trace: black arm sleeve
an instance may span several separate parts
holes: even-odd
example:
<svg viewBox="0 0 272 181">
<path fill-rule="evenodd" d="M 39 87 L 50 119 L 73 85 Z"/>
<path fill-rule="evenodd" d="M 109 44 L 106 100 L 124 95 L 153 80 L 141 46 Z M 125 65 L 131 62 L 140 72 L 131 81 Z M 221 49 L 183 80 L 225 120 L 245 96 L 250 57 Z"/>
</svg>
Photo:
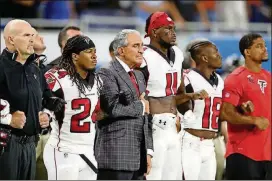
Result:
<svg viewBox="0 0 272 181">
<path fill-rule="evenodd" d="M 137 69 L 143 73 L 146 84 L 147 84 L 149 76 L 149 72 L 147 66 L 146 66 L 142 68 Z"/>
</svg>

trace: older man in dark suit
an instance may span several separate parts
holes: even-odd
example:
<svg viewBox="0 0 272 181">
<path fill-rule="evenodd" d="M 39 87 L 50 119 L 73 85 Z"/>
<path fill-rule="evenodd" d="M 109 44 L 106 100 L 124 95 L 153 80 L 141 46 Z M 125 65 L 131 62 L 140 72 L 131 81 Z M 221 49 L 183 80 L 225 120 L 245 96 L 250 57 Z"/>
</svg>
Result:
<svg viewBox="0 0 272 181">
<path fill-rule="evenodd" d="M 101 68 L 98 73 L 103 82 L 103 86 L 100 92 L 100 98 L 101 110 L 107 114 L 107 117 L 97 122 L 97 134 L 95 146 L 95 155 L 98 165 L 98 180 L 140 180 L 144 179 L 144 174 L 148 174 L 151 167 L 151 159 L 153 152 L 152 129 L 152 122 L 148 120 L 149 108 L 149 102 L 144 98 L 145 86 L 145 80 L 142 73 L 132 69 L 143 62 L 143 43 L 140 34 L 135 30 L 123 30 L 117 34 L 114 40 L 113 49 L 114 49 L 115 59 L 111 62 L 107 68 Z"/>
</svg>

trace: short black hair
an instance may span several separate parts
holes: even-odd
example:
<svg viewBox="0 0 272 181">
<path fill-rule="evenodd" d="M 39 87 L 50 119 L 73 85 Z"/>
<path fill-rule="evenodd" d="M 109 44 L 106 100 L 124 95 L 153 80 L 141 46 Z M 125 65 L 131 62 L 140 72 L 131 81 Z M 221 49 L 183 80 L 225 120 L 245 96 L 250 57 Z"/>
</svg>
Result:
<svg viewBox="0 0 272 181">
<path fill-rule="evenodd" d="M 146 18 L 145 32 L 148 33 L 148 29 L 150 25 L 151 18 L 154 13 L 152 13 L 152 15 L 151 13 L 147 19 Z"/>
<path fill-rule="evenodd" d="M 109 52 L 113 52 L 115 50 L 113 48 L 114 40 L 110 43 L 109 48 Z"/>
<path fill-rule="evenodd" d="M 194 63 L 199 64 L 199 55 L 201 52 L 203 47 L 205 47 L 209 45 L 213 45 L 213 43 L 209 41 L 197 41 L 193 43 L 192 43 L 190 47 L 187 47 L 189 52 L 190 52 L 191 58 L 196 62 Z"/>
<path fill-rule="evenodd" d="M 75 26 L 68 26 L 66 27 L 65 27 L 59 32 L 58 37 L 58 44 L 61 49 L 62 47 L 62 42 L 65 38 L 67 36 L 67 32 L 68 30 L 72 30 L 81 31 L 81 29 L 79 27 Z"/>
<path fill-rule="evenodd" d="M 255 33 L 249 33 L 251 34 L 247 34 L 242 37 L 239 42 L 239 49 L 241 54 L 245 57 L 244 50 L 250 48 L 253 44 L 254 40 L 259 39 L 257 38 L 261 38 L 263 37 L 259 34 Z"/>
</svg>

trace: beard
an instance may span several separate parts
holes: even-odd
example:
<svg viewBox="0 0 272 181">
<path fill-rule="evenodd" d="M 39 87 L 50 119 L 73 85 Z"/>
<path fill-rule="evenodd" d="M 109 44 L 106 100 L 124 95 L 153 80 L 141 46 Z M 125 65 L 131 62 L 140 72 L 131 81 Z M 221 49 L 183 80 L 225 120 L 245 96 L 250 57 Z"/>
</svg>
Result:
<svg viewBox="0 0 272 181">
<path fill-rule="evenodd" d="M 84 71 L 90 73 L 94 73 L 95 71 L 95 67 L 93 68 L 83 68 Z"/>
<path fill-rule="evenodd" d="M 168 49 L 174 45 L 174 44 L 169 43 L 165 41 L 161 38 L 160 37 L 159 43 L 162 47 Z"/>
</svg>

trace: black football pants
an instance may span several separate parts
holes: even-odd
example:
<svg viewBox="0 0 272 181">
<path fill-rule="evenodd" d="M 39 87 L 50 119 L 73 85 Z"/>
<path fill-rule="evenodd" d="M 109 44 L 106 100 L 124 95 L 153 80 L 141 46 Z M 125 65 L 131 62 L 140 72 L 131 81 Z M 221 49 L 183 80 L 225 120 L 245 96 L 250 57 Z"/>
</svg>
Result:
<svg viewBox="0 0 272 181">
<path fill-rule="evenodd" d="M 12 134 L 11 139 L 10 139 L 8 148 L 0 157 L 0 180 L 34 180 L 35 178 L 36 166 L 36 152 L 35 147 L 36 147 L 35 143 L 37 138 L 36 136 L 32 136 L 27 138 L 23 137 L 16 136 Z"/>
</svg>

